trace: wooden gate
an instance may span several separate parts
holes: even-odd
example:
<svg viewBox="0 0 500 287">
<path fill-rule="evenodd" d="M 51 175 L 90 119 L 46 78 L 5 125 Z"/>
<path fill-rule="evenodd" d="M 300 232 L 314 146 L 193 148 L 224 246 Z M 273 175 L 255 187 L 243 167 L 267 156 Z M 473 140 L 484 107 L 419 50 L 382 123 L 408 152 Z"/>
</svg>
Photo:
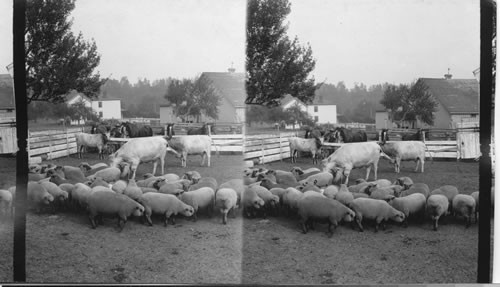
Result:
<svg viewBox="0 0 500 287">
<path fill-rule="evenodd" d="M 457 147 L 460 159 L 474 159 L 480 157 L 479 131 L 475 129 L 458 129 L 457 132 Z"/>
</svg>

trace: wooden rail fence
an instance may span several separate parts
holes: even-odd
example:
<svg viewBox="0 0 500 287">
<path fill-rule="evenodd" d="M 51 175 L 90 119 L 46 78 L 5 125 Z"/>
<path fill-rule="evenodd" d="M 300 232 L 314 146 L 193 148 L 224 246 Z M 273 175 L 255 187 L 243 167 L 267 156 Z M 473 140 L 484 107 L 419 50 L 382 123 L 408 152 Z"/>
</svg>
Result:
<svg viewBox="0 0 500 287">
<path fill-rule="evenodd" d="M 76 153 L 77 149 L 75 135 L 76 134 L 83 131 L 82 127 L 78 128 L 70 128 L 63 130 L 51 130 L 32 132 L 28 132 L 28 146 L 27 146 L 29 161 L 30 164 L 39 163 L 43 160 L 49 160 L 65 156 Z"/>
</svg>

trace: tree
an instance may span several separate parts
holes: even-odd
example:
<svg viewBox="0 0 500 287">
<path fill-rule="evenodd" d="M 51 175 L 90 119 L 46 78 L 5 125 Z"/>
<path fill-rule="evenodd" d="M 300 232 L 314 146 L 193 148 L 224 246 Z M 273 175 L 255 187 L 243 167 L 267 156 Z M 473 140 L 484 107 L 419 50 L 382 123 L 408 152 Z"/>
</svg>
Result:
<svg viewBox="0 0 500 287">
<path fill-rule="evenodd" d="M 437 110 L 438 105 L 435 101 L 432 96 L 427 90 L 427 88 L 423 82 L 419 81 L 410 85 L 406 85 L 402 84 L 398 86 L 392 85 L 388 85 L 384 93 L 383 98 L 380 102 L 389 112 L 390 120 L 395 121 L 399 121 L 399 126 L 405 121 L 411 122 L 413 127 L 417 119 L 429 125 L 434 125 L 434 114 Z"/>
<path fill-rule="evenodd" d="M 286 116 L 285 123 L 294 125 L 297 123 L 301 126 L 307 125 L 308 126 L 315 126 L 315 122 L 314 121 L 307 113 L 308 112 L 303 111 L 298 104 L 295 104 L 285 110 Z"/>
<path fill-rule="evenodd" d="M 320 86 L 315 83 L 314 77 L 308 77 L 315 67 L 311 46 L 301 47 L 296 36 L 292 41 L 286 34 L 288 26 L 283 23 L 286 17 L 291 12 L 291 4 L 286 0 L 248 0 L 247 31 L 246 69 L 247 73 L 246 87 L 247 95 L 246 103 L 273 106 L 279 105 L 282 98 L 288 93 L 306 103 L 310 103 L 314 97 L 315 91 Z"/>
<path fill-rule="evenodd" d="M 220 102 L 220 98 L 210 81 L 204 77 L 198 77 L 197 79 L 193 80 L 188 79 L 180 80 L 175 79 L 170 82 L 165 97 L 174 107 L 174 114 L 185 121 L 188 116 L 196 117 L 198 123 L 201 115 L 203 114 L 214 119 L 218 119 L 218 107 Z"/>
<path fill-rule="evenodd" d="M 107 80 L 101 78 L 98 72 L 93 74 L 94 69 L 99 65 L 100 56 L 97 52 L 97 47 L 94 41 L 86 42 L 80 32 L 76 37 L 70 29 L 73 22 L 67 19 L 75 6 L 75 0 L 28 0 L 26 4 L 25 50 L 26 68 L 26 82 L 28 98 L 28 103 L 35 101 L 43 101 L 58 103 L 65 101 L 64 95 L 74 89 L 91 98 L 97 97 L 100 87 Z"/>
</svg>

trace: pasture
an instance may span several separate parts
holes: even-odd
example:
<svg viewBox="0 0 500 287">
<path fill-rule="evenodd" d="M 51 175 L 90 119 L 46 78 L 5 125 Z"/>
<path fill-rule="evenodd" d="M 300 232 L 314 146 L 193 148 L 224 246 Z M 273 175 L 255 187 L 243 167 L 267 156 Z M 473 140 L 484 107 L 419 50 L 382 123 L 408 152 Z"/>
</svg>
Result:
<svg viewBox="0 0 500 287">
<path fill-rule="evenodd" d="M 472 283 L 476 281 L 478 228 L 476 223 L 466 230 L 462 221 L 448 217 L 436 233 L 428 220 L 421 224 L 411 221 L 408 229 L 390 222 L 386 230 L 375 233 L 373 225 L 367 222 L 363 233 L 344 224 L 338 227 L 331 238 L 326 236 L 327 224 L 318 224 L 308 234 L 302 234 L 298 218 L 282 216 L 250 219 L 243 218 L 239 209 L 235 218 L 229 217 L 227 225 L 222 225 L 220 215 L 210 218 L 202 214 L 196 223 L 179 217 L 176 225 L 165 228 L 158 219 L 153 218 L 154 226 L 149 227 L 136 218 L 130 218 L 122 232 L 118 232 L 115 219 L 104 219 L 104 224 L 93 230 L 86 214 L 73 212 L 45 213 L 37 214 L 29 210 L 27 217 L 27 282 L 177 283 L 339 284 L 408 283 Z M 478 188 L 478 162 L 426 161 L 425 174 L 413 172 L 414 162 L 403 162 L 400 175 L 396 175 L 388 161 L 382 159 L 379 164 L 378 177 L 393 180 L 400 176 L 409 176 L 416 182 L 426 182 L 431 189 L 447 184 L 458 186 L 461 193 L 471 193 Z M 212 155 L 212 167 L 200 166 L 200 156 L 189 156 L 186 169 L 181 167 L 180 160 L 168 153 L 166 161 L 166 171 L 182 175 L 186 170 L 197 170 L 203 176 L 215 177 L 219 184 L 229 179 L 241 177 L 243 169 L 241 156 Z M 12 281 L 12 222 L 3 218 L 0 222 L 1 239 L 0 250 L 0 281 Z M 292 166 L 313 167 L 310 157 L 300 157 L 295 165 L 288 159 L 261 165 L 267 168 L 289 170 Z M 1 184 L 5 187 L 15 183 L 15 160 L 9 159 L 2 164 Z M 75 155 L 50 161 L 55 164 L 76 166 L 82 161 L 93 163 L 101 162 L 95 154 L 86 153 L 81 161 Z M 152 170 L 152 163 L 139 165 L 137 178 Z M 365 170 L 354 169 L 351 174 L 351 182 L 365 175 Z"/>
</svg>

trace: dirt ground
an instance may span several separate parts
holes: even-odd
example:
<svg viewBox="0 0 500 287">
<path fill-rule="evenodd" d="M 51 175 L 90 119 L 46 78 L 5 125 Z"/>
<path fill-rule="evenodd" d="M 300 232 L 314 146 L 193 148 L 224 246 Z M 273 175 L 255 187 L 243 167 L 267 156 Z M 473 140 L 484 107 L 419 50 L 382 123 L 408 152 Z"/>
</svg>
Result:
<svg viewBox="0 0 500 287">
<path fill-rule="evenodd" d="M 203 215 L 195 222 L 180 218 L 175 226 L 164 228 L 159 219 L 154 220 L 154 227 L 146 226 L 137 219 L 130 219 L 122 232 L 118 232 L 115 219 L 105 219 L 105 224 L 93 231 L 85 214 L 72 212 L 36 214 L 30 211 L 27 217 L 27 282 L 181 283 L 338 284 L 421 283 L 474 283 L 477 275 L 477 249 L 478 231 L 476 223 L 467 229 L 461 221 L 450 218 L 435 232 L 428 221 L 422 224 L 411 222 L 407 229 L 395 224 L 388 224 L 387 230 L 375 233 L 372 225 L 367 222 L 363 233 L 351 229 L 349 225 L 339 226 L 331 239 L 325 233 L 328 226 L 316 223 L 316 229 L 302 235 L 297 218 L 277 217 L 243 219 L 240 213 L 222 226 L 220 216 L 209 218 Z M 478 188 L 478 162 L 435 161 L 426 163 L 425 174 L 413 173 L 414 163 L 403 163 L 401 176 L 409 176 L 416 182 L 425 182 L 433 189 L 445 184 L 455 184 L 462 193 L 470 193 Z M 243 169 L 240 156 L 225 156 L 212 156 L 212 167 L 199 167 L 199 156 L 189 157 L 187 170 L 197 170 L 204 176 L 214 176 L 220 183 L 240 176 Z M 0 222 L 0 282 L 12 281 L 12 222 L 3 218 Z M 0 167 L 0 187 L 15 184 L 15 173 L 11 171 L 14 161 L 2 160 Z M 310 159 L 300 159 L 294 166 L 287 160 L 264 165 L 269 168 L 289 170 L 292 166 L 311 167 Z M 389 163 L 381 160 L 377 177 L 393 180 L 397 177 Z M 166 172 L 183 173 L 180 162 L 168 154 Z M 76 165 L 81 161 L 73 156 L 53 161 L 62 165 Z M 152 170 L 152 163 L 139 166 L 138 177 Z M 353 170 L 352 180 L 364 176 L 364 170 Z M 90 154 L 83 160 L 92 163 L 98 162 L 96 154 Z"/>
</svg>

